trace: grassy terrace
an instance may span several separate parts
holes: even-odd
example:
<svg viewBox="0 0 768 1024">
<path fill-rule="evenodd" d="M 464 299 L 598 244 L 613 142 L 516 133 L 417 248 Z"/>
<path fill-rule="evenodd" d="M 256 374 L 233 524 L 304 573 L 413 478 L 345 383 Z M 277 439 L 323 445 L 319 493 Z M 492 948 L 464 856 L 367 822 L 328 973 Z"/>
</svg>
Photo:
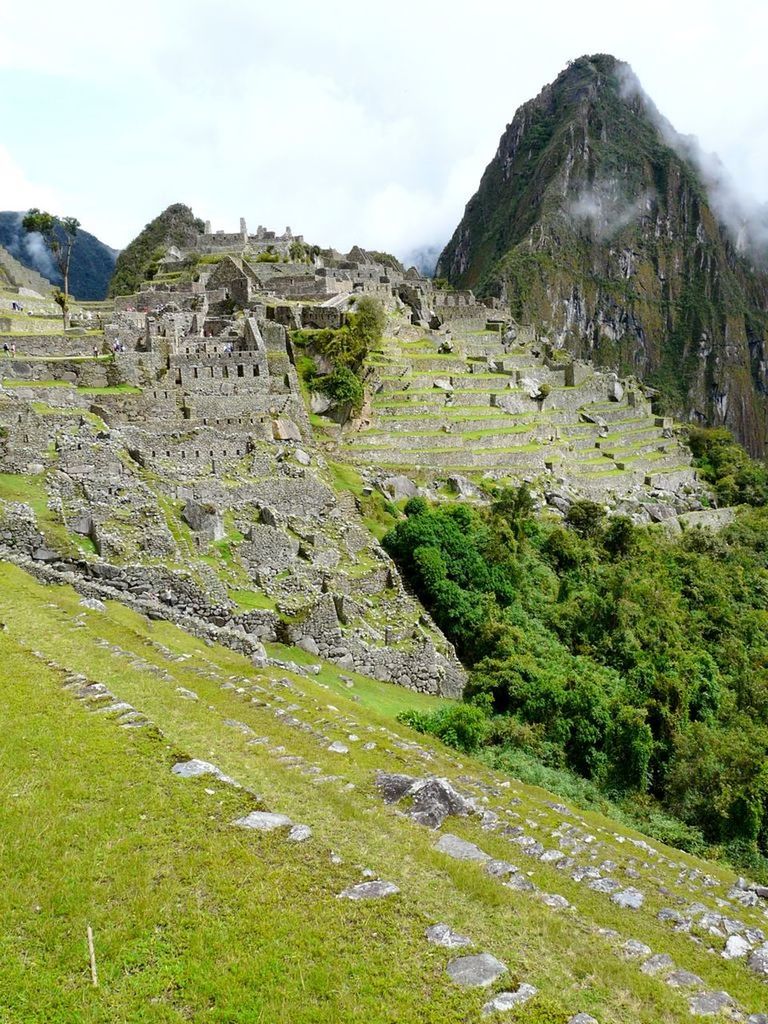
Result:
<svg viewBox="0 0 768 1024">
<path fill-rule="evenodd" d="M 70 534 L 54 512 L 49 508 L 48 497 L 43 476 L 27 476 L 0 472 L 0 499 L 6 501 L 24 503 L 30 506 L 35 514 L 38 527 L 45 539 L 57 549 L 72 554 L 82 551 L 93 550 L 90 542 L 74 534 Z"/>
<path fill-rule="evenodd" d="M 528 432 L 536 425 L 525 423 L 508 426 L 504 426 L 466 431 L 447 432 L 442 430 L 410 431 L 404 432 L 403 436 L 411 438 L 444 438 L 447 442 L 451 439 L 466 440 L 472 440 L 499 436 L 520 434 Z M 368 444 L 366 439 L 371 437 L 392 438 L 393 442 L 397 440 L 390 431 L 382 429 L 367 430 L 362 438 L 347 442 L 348 447 L 360 448 L 378 447 L 374 444 Z"/>
<path fill-rule="evenodd" d="M 0 565 L 0 648 L 3 743 L 0 747 L 0 914 L 0 1019 L 9 1024 L 245 1024 L 254 1020 L 279 1024 L 464 1024 L 482 1019 L 479 1008 L 496 991 L 527 981 L 540 991 L 522 1012 L 502 1019 L 562 1024 L 577 1012 L 589 1012 L 603 1024 L 679 1024 L 691 1020 L 685 996 L 617 954 L 595 929 L 610 928 L 672 955 L 676 963 L 701 975 L 712 989 L 727 989 L 749 1013 L 765 1006 L 765 988 L 741 964 L 723 961 L 655 918 L 669 899 L 661 889 L 714 903 L 711 895 L 679 882 L 678 867 L 655 861 L 643 880 L 648 908 L 626 912 L 548 864 L 529 859 L 499 834 L 483 832 L 475 819 L 452 819 L 442 828 L 521 864 L 543 891 L 561 893 L 575 909 L 554 911 L 529 894 L 506 889 L 475 864 L 455 862 L 433 850 L 435 836 L 384 805 L 371 785 L 377 767 L 422 776 L 425 771 L 498 787 L 490 799 L 544 839 L 561 823 L 581 820 L 619 872 L 638 860 L 633 833 L 590 811 L 567 819 L 547 804 L 548 793 L 516 782 L 498 789 L 503 778 L 392 721 L 403 707 L 434 707 L 435 700 L 349 673 L 351 689 L 331 665 L 308 678 L 277 667 L 256 672 L 245 658 L 109 603 L 106 612 L 86 611 L 68 587 L 43 588 L 16 568 Z M 449 982 L 444 966 L 457 953 L 427 944 L 423 929 L 443 920 L 507 963 L 510 972 L 489 990 L 463 989 Z M 123 729 L 109 712 L 92 712 L 62 687 L 68 671 L 99 681 L 151 720 L 156 728 Z M 257 808 L 283 812 L 314 829 L 306 844 L 231 828 L 231 820 Z M 400 895 L 371 904 L 336 899 L 343 888 L 361 880 L 363 867 L 400 887 Z M 212 778 L 184 780 L 169 772 L 172 764 L 191 755 L 211 761 L 247 787 L 236 791 Z M 348 755 L 333 754 L 310 733 L 290 725 L 283 710 L 290 701 L 294 717 L 349 747 Z M 727 871 L 653 844 L 681 865 L 707 871 L 727 886 L 733 877 Z M 90 986 L 85 930 L 93 927 L 100 987 Z M 315 665 L 317 660 L 297 650 L 274 647 L 269 653 Z M 176 688 L 194 691 L 198 700 L 184 700 Z"/>
</svg>

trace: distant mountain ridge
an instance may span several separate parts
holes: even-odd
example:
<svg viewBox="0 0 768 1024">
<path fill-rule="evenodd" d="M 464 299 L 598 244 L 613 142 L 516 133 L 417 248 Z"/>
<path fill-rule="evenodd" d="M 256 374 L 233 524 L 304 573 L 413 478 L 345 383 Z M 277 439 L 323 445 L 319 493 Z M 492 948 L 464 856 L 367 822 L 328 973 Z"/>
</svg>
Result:
<svg viewBox="0 0 768 1024">
<path fill-rule="evenodd" d="M 746 220 L 747 212 L 722 192 L 722 181 L 706 173 L 691 140 L 675 133 L 642 90 L 629 65 L 603 54 L 573 60 L 551 85 L 518 109 L 449 243 L 440 256 L 435 273 L 457 286 L 507 298 L 521 321 L 536 323 L 550 340 L 596 362 L 639 374 L 663 390 L 669 410 L 698 422 L 728 425 L 753 454 L 764 454 L 768 440 L 768 283 L 764 211 Z"/>
<path fill-rule="evenodd" d="M 69 284 L 72 295 L 78 300 L 100 300 L 106 297 L 110 278 L 113 272 L 118 251 L 107 245 L 90 233 L 81 229 L 78 233 L 72 255 Z M 19 263 L 40 274 L 54 285 L 61 286 L 62 278 L 50 255 L 38 237 L 27 235 L 21 224 L 24 212 L 0 211 L 0 243 Z"/>
</svg>

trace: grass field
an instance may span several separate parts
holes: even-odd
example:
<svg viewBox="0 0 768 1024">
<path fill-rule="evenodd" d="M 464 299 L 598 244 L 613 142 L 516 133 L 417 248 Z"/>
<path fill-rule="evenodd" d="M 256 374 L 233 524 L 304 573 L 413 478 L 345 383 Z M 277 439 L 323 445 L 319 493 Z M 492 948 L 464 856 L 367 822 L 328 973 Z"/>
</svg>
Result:
<svg viewBox="0 0 768 1024">
<path fill-rule="evenodd" d="M 545 792 L 506 779 L 395 723 L 393 715 L 407 707 L 435 707 L 436 700 L 321 664 L 317 676 L 277 667 L 255 670 L 246 658 L 111 603 L 102 611 L 86 610 L 69 587 L 44 587 L 16 568 L 0 563 L 0 872 L 0 1021 L 4 1024 L 253 1024 L 334 1024 L 338 1022 L 454 1024 L 481 1020 L 481 1005 L 496 991 L 525 981 L 537 986 L 538 996 L 503 1020 L 563 1024 L 577 1011 L 591 1012 L 601 1024 L 653 1024 L 691 1020 L 685 996 L 620 956 L 596 928 L 614 928 L 673 956 L 676 963 L 700 974 L 710 988 L 724 988 L 751 1013 L 765 1007 L 767 990 L 741 963 L 729 963 L 655 919 L 658 908 L 678 899 L 712 901 L 665 860 L 705 870 L 726 886 L 729 873 L 664 847 L 637 884 L 647 893 L 643 912 L 626 911 L 546 863 L 527 858 L 498 831 L 484 831 L 477 819 L 449 819 L 443 827 L 520 866 L 542 890 L 564 894 L 574 909 L 556 912 L 531 895 L 506 889 L 475 864 L 453 861 L 432 849 L 436 836 L 382 803 L 373 786 L 375 769 L 447 775 L 552 845 L 551 830 L 581 821 L 595 836 L 600 857 L 611 856 L 617 872 L 644 859 L 615 824 L 589 812 L 563 817 Z M 451 982 L 444 967 L 457 952 L 427 944 L 424 929 L 443 920 L 507 963 L 509 973 L 489 990 L 462 989 Z M 94 710 L 64 686 L 74 674 L 102 683 L 154 723 L 142 728 L 123 728 L 118 714 Z M 238 830 L 229 822 L 254 808 L 282 812 L 314 829 L 307 843 Z M 336 898 L 346 886 L 362 881 L 365 868 L 400 887 L 400 894 L 381 901 L 356 903 Z M 244 786 L 239 790 L 208 777 L 189 780 L 172 775 L 170 766 L 191 756 L 209 760 Z M 86 926 L 93 927 L 100 987 L 90 985 Z M 275 646 L 269 654 L 299 664 L 320 665 L 303 651 Z M 331 740 L 347 744 L 347 755 L 328 751 Z M 745 920 L 759 912 L 738 908 Z"/>
</svg>

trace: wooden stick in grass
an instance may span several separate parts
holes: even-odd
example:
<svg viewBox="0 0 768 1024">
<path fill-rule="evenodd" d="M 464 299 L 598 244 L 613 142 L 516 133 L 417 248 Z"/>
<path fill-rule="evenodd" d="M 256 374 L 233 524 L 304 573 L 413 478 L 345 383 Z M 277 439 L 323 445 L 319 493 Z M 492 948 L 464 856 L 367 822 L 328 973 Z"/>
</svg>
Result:
<svg viewBox="0 0 768 1024">
<path fill-rule="evenodd" d="M 98 979 L 92 927 L 88 924 L 87 929 L 87 937 L 92 983 L 93 987 L 98 987 Z"/>
</svg>

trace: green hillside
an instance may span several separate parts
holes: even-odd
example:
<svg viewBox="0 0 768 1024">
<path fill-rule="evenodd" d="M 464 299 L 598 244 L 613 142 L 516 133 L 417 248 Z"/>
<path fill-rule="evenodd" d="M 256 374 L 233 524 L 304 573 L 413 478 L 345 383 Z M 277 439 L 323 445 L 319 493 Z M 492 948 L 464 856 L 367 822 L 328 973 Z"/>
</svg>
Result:
<svg viewBox="0 0 768 1024">
<path fill-rule="evenodd" d="M 149 276 L 153 276 L 156 269 L 156 261 L 165 254 L 166 249 L 171 246 L 193 246 L 198 234 L 203 231 L 203 222 L 195 218 L 191 210 L 182 204 L 174 204 L 149 223 L 118 256 L 108 290 L 109 296 L 129 294 L 138 290 L 142 282 Z"/>
<path fill-rule="evenodd" d="M 396 709 L 435 707 L 434 701 L 322 665 L 319 675 L 298 665 L 256 669 L 245 658 L 113 605 L 92 611 L 67 587 L 43 588 L 19 569 L 0 568 L 3 729 L 0 867 L 3 871 L 0 1018 L 5 1022 L 234 1022 L 460 1022 L 483 1019 L 482 1008 L 502 990 L 531 996 L 502 1019 L 563 1023 L 588 1013 L 603 1024 L 688 1020 L 707 1003 L 700 993 L 725 991 L 747 1013 L 765 1006 L 765 986 L 745 963 L 720 957 L 721 941 L 694 922 L 690 932 L 672 927 L 676 918 L 724 908 L 746 928 L 764 925 L 764 910 L 734 902 L 730 873 L 631 834 L 595 814 L 574 811 L 396 724 L 390 716 Z M 476 797 L 483 816 L 449 817 L 437 832 L 417 824 L 383 801 L 375 786 L 376 770 L 449 777 L 459 790 Z M 489 987 L 465 987 L 452 981 L 446 967 L 461 957 L 489 952 L 507 968 Z M 254 809 L 282 813 L 313 830 L 306 842 L 291 842 L 285 828 L 267 835 L 231 826 Z M 352 901 L 339 895 L 370 877 L 392 883 L 400 892 L 377 900 Z M 440 921 L 472 939 L 471 947 L 446 949 L 426 941 L 425 930 Z M 451 833 L 498 861 L 461 861 L 435 849 Z M 210 762 L 243 788 L 216 777 L 181 778 L 170 769 L 192 757 Z M 611 895 L 632 888 L 644 894 L 641 910 L 621 908 Z M 86 935 L 89 924 L 94 934 L 98 989 L 91 982 Z M 620 881 L 615 888 L 588 883 L 608 875 Z M 296 652 L 274 649 L 289 660 Z"/>
</svg>

